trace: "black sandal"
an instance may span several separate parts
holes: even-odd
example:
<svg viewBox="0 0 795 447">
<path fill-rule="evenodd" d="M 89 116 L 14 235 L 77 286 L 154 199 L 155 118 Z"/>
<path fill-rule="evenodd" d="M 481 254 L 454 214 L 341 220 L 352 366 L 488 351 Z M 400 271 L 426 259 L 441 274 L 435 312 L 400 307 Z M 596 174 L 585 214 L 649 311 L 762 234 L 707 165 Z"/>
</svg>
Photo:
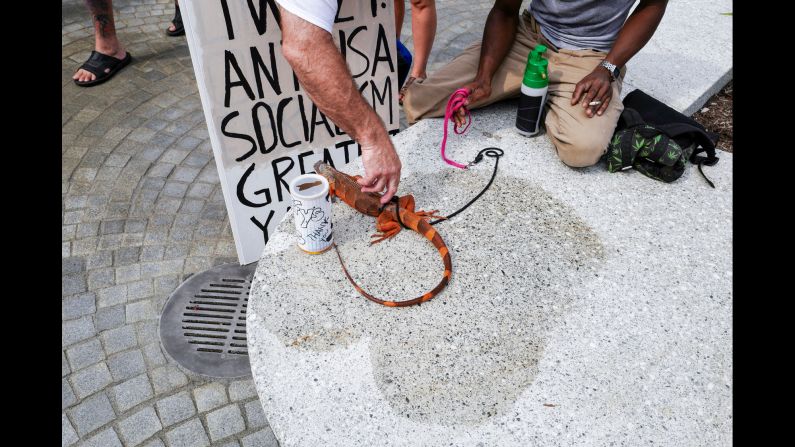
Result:
<svg viewBox="0 0 795 447">
<path fill-rule="evenodd" d="M 87 71 L 95 75 L 96 79 L 82 82 L 74 78 L 74 83 L 79 86 L 86 87 L 100 84 L 110 79 L 119 71 L 131 62 L 132 58 L 128 51 L 124 59 L 120 59 L 100 53 L 96 51 L 92 51 L 91 55 L 86 62 L 82 64 L 79 68 Z"/>
<path fill-rule="evenodd" d="M 185 34 L 185 32 L 181 16 L 181 14 L 178 4 L 175 9 L 175 15 L 172 21 L 173 26 L 176 28 L 172 31 L 166 28 L 166 34 L 170 36 L 180 36 Z"/>
</svg>

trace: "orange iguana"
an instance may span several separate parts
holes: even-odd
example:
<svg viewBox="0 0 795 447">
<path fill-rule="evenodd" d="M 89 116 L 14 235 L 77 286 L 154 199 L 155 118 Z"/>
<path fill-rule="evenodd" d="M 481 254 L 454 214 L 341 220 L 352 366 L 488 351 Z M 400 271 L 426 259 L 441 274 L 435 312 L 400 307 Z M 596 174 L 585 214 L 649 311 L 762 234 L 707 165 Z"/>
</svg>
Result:
<svg viewBox="0 0 795 447">
<path fill-rule="evenodd" d="M 452 270 L 451 258 L 447 246 L 435 229 L 428 223 L 428 219 L 441 217 L 434 214 L 439 210 L 429 211 L 415 211 L 414 196 L 408 195 L 400 197 L 396 202 L 391 202 L 384 206 L 380 204 L 381 195 L 376 193 L 366 193 L 361 191 L 361 187 L 356 181 L 359 176 L 353 177 L 345 174 L 322 162 L 317 162 L 314 166 L 315 171 L 329 181 L 331 195 L 338 197 L 347 204 L 359 212 L 377 218 L 376 225 L 377 233 L 371 236 L 378 239 L 371 241 L 371 245 L 392 237 L 400 232 L 401 226 L 415 231 L 429 240 L 438 249 L 444 264 L 444 273 L 441 282 L 430 291 L 417 298 L 401 301 L 392 301 L 382 300 L 374 297 L 357 285 L 345 267 L 338 250 L 337 251 L 344 273 L 359 293 L 370 300 L 391 307 L 397 307 L 408 306 L 425 302 L 436 296 L 448 284 Z"/>
</svg>

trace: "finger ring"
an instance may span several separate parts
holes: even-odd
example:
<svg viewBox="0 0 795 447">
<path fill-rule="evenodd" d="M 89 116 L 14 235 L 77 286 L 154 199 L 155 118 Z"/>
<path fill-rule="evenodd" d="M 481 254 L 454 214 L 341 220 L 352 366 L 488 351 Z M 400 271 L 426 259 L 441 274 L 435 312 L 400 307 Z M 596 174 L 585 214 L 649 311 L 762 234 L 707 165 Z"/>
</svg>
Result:
<svg viewBox="0 0 795 447">
<path fill-rule="evenodd" d="M 589 103 L 590 106 L 594 106 L 602 104 L 602 101 L 596 100 L 597 101 L 593 101 Z"/>
</svg>

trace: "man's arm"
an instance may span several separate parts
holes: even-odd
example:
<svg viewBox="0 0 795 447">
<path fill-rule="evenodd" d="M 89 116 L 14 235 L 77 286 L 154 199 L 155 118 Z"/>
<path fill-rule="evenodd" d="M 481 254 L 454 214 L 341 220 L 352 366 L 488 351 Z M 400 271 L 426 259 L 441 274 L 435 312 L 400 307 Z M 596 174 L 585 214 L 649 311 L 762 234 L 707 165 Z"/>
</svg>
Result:
<svg viewBox="0 0 795 447">
<path fill-rule="evenodd" d="M 497 0 L 491 10 L 485 24 L 478 69 L 474 81 L 462 87 L 469 89 L 470 94 L 464 106 L 489 97 L 491 93 L 491 82 L 494 75 L 508 53 L 515 39 L 519 20 L 519 10 L 521 6 L 521 0 Z M 463 125 L 465 121 L 465 109 L 461 107 L 455 117 L 456 125 Z"/>
<path fill-rule="evenodd" d="M 371 106 L 366 103 L 355 84 L 351 74 L 341 54 L 334 44 L 331 33 L 291 13 L 280 6 L 283 56 L 290 64 L 304 89 L 320 110 L 361 145 L 365 176 L 359 180 L 363 192 L 381 192 L 387 190 L 381 200 L 384 205 L 396 193 L 400 179 L 401 163 L 383 122 Z"/>
<path fill-rule="evenodd" d="M 667 0 L 641 0 L 636 8 L 626 21 L 619 33 L 613 46 L 605 59 L 619 67 L 624 66 L 637 52 L 641 50 L 650 39 L 656 30 L 664 14 L 667 4 Z M 588 104 L 596 99 L 600 100 L 601 104 L 596 111 L 596 115 L 601 115 L 607 108 L 612 96 L 612 89 L 610 85 L 610 74 L 607 68 L 600 66 L 578 83 L 572 96 L 571 104 L 575 105 L 580 99 L 588 117 L 592 117 L 595 109 L 589 108 Z"/>
</svg>

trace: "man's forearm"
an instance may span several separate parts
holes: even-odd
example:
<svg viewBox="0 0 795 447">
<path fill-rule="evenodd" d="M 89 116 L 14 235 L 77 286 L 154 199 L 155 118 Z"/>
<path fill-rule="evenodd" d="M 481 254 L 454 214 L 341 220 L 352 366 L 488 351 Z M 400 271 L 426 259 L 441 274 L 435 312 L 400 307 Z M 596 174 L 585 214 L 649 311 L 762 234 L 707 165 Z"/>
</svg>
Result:
<svg viewBox="0 0 795 447">
<path fill-rule="evenodd" d="M 297 19 L 282 10 L 283 54 L 292 67 L 302 86 L 312 100 L 323 113 L 354 139 L 364 146 L 388 137 L 385 126 L 372 107 L 366 103 L 355 84 L 346 64 L 329 33 L 303 20 Z"/>
<path fill-rule="evenodd" d="M 606 59 L 610 62 L 618 66 L 623 66 L 639 51 L 643 48 L 653 35 L 663 16 L 667 5 L 667 0 L 642 0 L 627 20 L 620 31 L 614 44 Z"/>
<path fill-rule="evenodd" d="M 511 47 L 515 38 L 518 25 L 518 9 L 522 2 L 504 2 L 497 1 L 489 14 L 485 25 L 478 69 L 476 79 L 491 82 L 495 72 L 499 68 Z"/>
</svg>

